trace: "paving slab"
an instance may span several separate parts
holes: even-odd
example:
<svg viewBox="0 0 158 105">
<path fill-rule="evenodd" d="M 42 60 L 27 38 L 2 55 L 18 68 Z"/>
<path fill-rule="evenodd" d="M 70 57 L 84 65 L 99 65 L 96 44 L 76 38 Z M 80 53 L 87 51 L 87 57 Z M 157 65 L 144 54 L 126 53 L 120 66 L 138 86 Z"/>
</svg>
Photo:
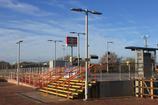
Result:
<svg viewBox="0 0 158 105">
<path fill-rule="evenodd" d="M 68 99 L 61 97 L 53 95 L 47 94 L 49 93 L 44 93 L 37 91 L 33 91 L 31 92 L 27 92 L 21 93 L 19 94 L 29 98 L 39 101 L 45 103 L 51 103 L 49 102 L 59 103 L 67 101 L 70 101 L 70 99 Z"/>
</svg>

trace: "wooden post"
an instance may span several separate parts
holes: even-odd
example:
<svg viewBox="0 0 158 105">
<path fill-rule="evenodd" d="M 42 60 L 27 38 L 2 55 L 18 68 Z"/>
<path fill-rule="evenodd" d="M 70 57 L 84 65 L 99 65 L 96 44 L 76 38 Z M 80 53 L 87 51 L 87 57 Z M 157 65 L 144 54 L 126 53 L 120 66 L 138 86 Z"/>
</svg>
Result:
<svg viewBox="0 0 158 105">
<path fill-rule="evenodd" d="M 139 80 L 137 78 L 135 81 L 135 96 L 138 97 L 139 97 Z"/>
<path fill-rule="evenodd" d="M 143 84 L 143 79 L 140 79 L 140 97 L 143 98 L 143 93 L 144 95 L 143 89 L 144 91 Z"/>
<path fill-rule="evenodd" d="M 151 99 L 154 99 L 154 91 L 153 82 L 154 82 L 152 77 L 150 80 L 150 93 Z"/>
</svg>

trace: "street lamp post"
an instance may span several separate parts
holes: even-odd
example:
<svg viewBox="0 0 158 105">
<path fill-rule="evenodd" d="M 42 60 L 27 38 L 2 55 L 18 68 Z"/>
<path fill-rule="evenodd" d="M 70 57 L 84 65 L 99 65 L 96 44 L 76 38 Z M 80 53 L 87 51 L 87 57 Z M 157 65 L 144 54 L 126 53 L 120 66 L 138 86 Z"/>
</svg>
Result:
<svg viewBox="0 0 158 105">
<path fill-rule="evenodd" d="M 17 58 L 17 79 L 16 77 L 17 81 L 17 85 L 19 85 L 19 77 L 20 65 L 20 44 L 24 41 L 22 40 L 19 41 L 15 43 L 18 45 Z"/>
<path fill-rule="evenodd" d="M 73 34 L 77 34 L 77 50 L 78 62 L 78 67 L 80 71 L 80 35 L 85 35 L 85 33 L 72 32 L 69 33 Z"/>
<path fill-rule="evenodd" d="M 65 59 L 65 45 L 64 44 L 62 45 L 63 49 L 63 62 Z"/>
<path fill-rule="evenodd" d="M 64 66 L 66 67 L 65 54 L 65 52 L 66 48 L 64 47 L 66 47 L 63 43 L 62 48 L 63 46 L 63 58 Z"/>
<path fill-rule="evenodd" d="M 107 74 L 109 71 L 109 44 L 112 44 L 114 42 L 109 42 L 108 40 L 107 45 Z"/>
<path fill-rule="evenodd" d="M 60 40 L 49 40 L 47 41 L 54 42 L 54 52 L 55 50 L 54 57 L 54 69 L 56 66 L 56 43 L 59 42 L 63 42 Z"/>
<path fill-rule="evenodd" d="M 96 11 L 92 11 L 87 9 L 77 8 L 73 8 L 70 10 L 77 12 L 81 12 L 85 14 L 85 100 L 89 99 L 88 98 L 88 61 L 89 63 L 88 54 L 88 15 L 89 13 L 97 15 L 101 15 L 102 13 Z"/>
</svg>

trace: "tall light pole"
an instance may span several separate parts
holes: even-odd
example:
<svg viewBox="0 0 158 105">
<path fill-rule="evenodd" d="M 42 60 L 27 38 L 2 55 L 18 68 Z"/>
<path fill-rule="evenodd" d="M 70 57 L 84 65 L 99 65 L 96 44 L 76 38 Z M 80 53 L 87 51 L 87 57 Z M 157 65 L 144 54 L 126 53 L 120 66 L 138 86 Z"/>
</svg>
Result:
<svg viewBox="0 0 158 105">
<path fill-rule="evenodd" d="M 80 12 L 85 14 L 85 100 L 89 99 L 88 98 L 88 61 L 89 63 L 88 54 L 88 15 L 89 13 L 92 14 L 99 15 L 103 14 L 99 12 L 86 9 L 78 8 L 72 8 L 71 10 L 76 12 Z"/>
<path fill-rule="evenodd" d="M 17 85 L 19 85 L 19 77 L 20 65 L 20 44 L 24 41 L 22 40 L 19 41 L 15 43 L 18 45 L 17 58 L 17 75 L 16 73 L 17 77 L 17 79 L 16 77 L 17 81 Z"/>
<path fill-rule="evenodd" d="M 107 41 L 107 74 L 109 71 L 109 44 L 110 44 L 114 43 L 110 41 Z"/>
<path fill-rule="evenodd" d="M 63 52 L 63 58 L 64 66 L 66 67 L 65 55 L 65 51 L 66 47 L 65 49 L 66 45 L 64 44 L 62 44 Z"/>
<path fill-rule="evenodd" d="M 85 33 L 72 32 L 69 33 L 73 34 L 77 34 L 77 50 L 78 62 L 78 67 L 80 71 L 80 35 L 85 35 Z"/>
<path fill-rule="evenodd" d="M 54 52 L 55 50 L 54 57 L 54 69 L 56 66 L 56 43 L 59 42 L 63 42 L 60 40 L 47 40 L 50 42 L 54 42 Z"/>
</svg>

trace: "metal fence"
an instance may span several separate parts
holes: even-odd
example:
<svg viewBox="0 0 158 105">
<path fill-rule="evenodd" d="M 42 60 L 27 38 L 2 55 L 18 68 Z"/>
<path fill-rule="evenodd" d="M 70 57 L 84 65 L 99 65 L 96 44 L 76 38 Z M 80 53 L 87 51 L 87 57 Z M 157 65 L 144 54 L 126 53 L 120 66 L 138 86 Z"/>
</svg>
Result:
<svg viewBox="0 0 158 105">
<path fill-rule="evenodd" d="M 19 74 L 23 75 L 22 74 L 30 73 L 29 74 L 33 73 L 40 74 L 48 70 L 48 67 L 33 67 L 29 68 L 20 68 L 19 73 Z M 7 79 L 11 79 L 16 78 L 17 70 L 18 69 L 1 69 L 0 72 L 0 77 L 6 78 Z"/>
<path fill-rule="evenodd" d="M 116 65 L 112 64 L 114 65 L 109 65 L 109 72 L 106 72 L 106 66 L 105 68 L 104 66 L 105 70 L 102 70 L 102 68 L 95 68 L 95 69 L 90 71 L 91 73 L 91 75 L 89 75 L 89 79 L 94 79 L 98 81 L 107 81 L 124 80 L 128 80 L 135 79 L 139 78 L 138 71 L 139 70 L 136 70 L 135 66 L 136 64 L 127 65 L 125 64 L 114 64 Z M 38 74 L 36 75 L 40 74 L 39 75 L 44 73 L 48 71 L 50 69 L 47 67 L 32 67 L 30 68 L 20 68 L 19 73 L 21 75 L 28 74 L 32 75 L 33 74 Z M 0 70 L 0 77 L 3 77 L 7 79 L 14 79 L 16 78 L 17 70 L 15 69 L 2 69 L 4 70 Z M 154 76 L 158 76 L 157 75 L 156 71 L 152 71 Z M 95 70 L 96 69 L 98 70 Z"/>
</svg>

